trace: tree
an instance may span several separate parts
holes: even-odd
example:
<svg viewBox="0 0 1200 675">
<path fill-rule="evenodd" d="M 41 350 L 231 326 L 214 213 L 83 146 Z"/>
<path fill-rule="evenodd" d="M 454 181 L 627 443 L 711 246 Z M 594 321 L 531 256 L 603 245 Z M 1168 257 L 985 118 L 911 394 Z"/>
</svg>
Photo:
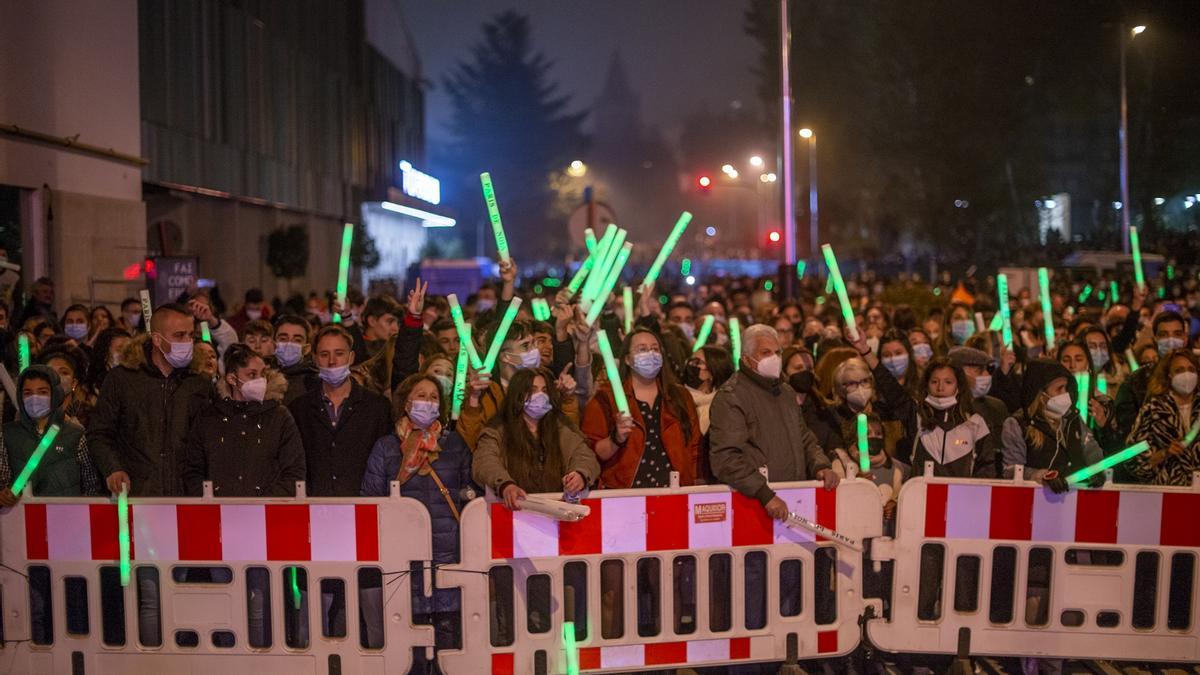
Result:
<svg viewBox="0 0 1200 675">
<path fill-rule="evenodd" d="M 368 270 L 376 268 L 382 261 L 374 240 L 363 225 L 359 223 L 354 225 L 354 233 L 351 245 L 350 258 L 353 267 Z"/>
<path fill-rule="evenodd" d="M 309 240 L 307 229 L 301 225 L 292 225 L 285 228 L 276 229 L 268 235 L 267 246 L 267 262 L 275 276 L 287 280 L 290 286 L 291 279 L 302 276 L 306 273 L 309 256 Z"/>
<path fill-rule="evenodd" d="M 483 25 L 483 39 L 472 48 L 470 59 L 462 61 L 444 82 L 453 106 L 451 132 L 453 139 L 447 159 L 453 174 L 462 178 L 452 195 L 462 223 L 488 227 L 477 174 L 487 170 L 492 175 L 507 232 L 515 257 L 558 254 L 565 237 L 546 237 L 546 232 L 565 231 L 565 224 L 549 220 L 553 196 L 549 186 L 549 174 L 567 165 L 583 147 L 582 122 L 586 115 L 568 112 L 569 97 L 556 95 L 557 86 L 547 80 L 551 63 L 531 46 L 529 18 L 508 10 Z M 473 243 L 476 231 L 465 226 L 463 234 Z"/>
</svg>

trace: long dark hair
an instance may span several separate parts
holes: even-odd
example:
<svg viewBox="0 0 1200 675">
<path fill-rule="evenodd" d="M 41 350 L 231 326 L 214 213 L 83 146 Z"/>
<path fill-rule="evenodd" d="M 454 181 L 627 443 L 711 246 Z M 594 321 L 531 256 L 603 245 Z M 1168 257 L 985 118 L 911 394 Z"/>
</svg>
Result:
<svg viewBox="0 0 1200 675">
<path fill-rule="evenodd" d="M 553 374 L 547 368 L 519 369 L 510 380 L 504 399 L 496 415 L 489 421 L 488 426 L 501 432 L 507 469 L 519 486 L 530 491 L 538 491 L 537 487 L 547 483 L 558 484 L 564 471 L 559 430 L 565 426 L 569 428 L 575 427 L 574 423 L 563 413 Z M 543 377 L 552 408 L 538 423 L 536 439 L 529 430 L 524 419 L 524 403 L 531 393 L 535 377 Z"/>
<path fill-rule="evenodd" d="M 125 330 L 114 325 L 100 332 L 92 347 L 92 357 L 87 375 L 85 379 L 85 384 L 94 391 L 98 392 L 109 369 L 109 353 L 112 343 L 115 339 L 123 337 L 132 339 L 131 335 Z"/>
<path fill-rule="evenodd" d="M 657 378 L 660 393 L 673 415 L 680 421 L 685 442 L 691 439 L 692 430 L 688 414 L 687 403 L 692 400 L 689 392 L 678 382 L 673 368 L 668 366 L 662 340 L 656 332 L 644 327 L 639 327 L 628 334 L 622 344 L 622 355 L 626 355 L 630 353 L 632 339 L 639 334 L 649 335 L 654 338 L 664 358 L 664 363 Z M 622 356 L 620 363 L 620 375 L 624 383 L 630 380 L 631 369 Z M 716 381 L 716 375 L 714 371 L 714 387 L 720 386 Z M 706 359 L 709 353 L 705 351 Z"/>
<path fill-rule="evenodd" d="M 974 413 L 971 390 L 967 383 L 966 376 L 962 369 L 951 363 L 947 357 L 936 357 L 930 361 L 923 374 L 922 381 L 922 391 L 927 395 L 930 381 L 934 372 L 943 369 L 950 369 L 954 374 L 957 385 L 957 405 L 950 410 L 950 422 L 956 425 L 965 422 Z M 936 425 L 936 410 L 926 401 L 924 396 L 920 399 L 918 408 L 921 429 L 930 429 Z"/>
<path fill-rule="evenodd" d="M 734 374 L 733 363 L 729 350 L 712 345 L 706 345 L 700 349 L 704 354 L 706 366 L 712 377 L 714 391 L 725 383 Z M 787 364 L 787 358 L 782 361 Z"/>
</svg>

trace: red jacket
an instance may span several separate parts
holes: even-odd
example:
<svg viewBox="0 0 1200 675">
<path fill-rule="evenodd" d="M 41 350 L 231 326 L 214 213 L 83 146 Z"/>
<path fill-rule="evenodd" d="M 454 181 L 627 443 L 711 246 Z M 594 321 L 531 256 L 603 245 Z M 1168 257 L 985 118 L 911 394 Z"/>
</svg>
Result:
<svg viewBox="0 0 1200 675">
<path fill-rule="evenodd" d="M 672 469 L 680 473 L 680 486 L 690 486 L 696 483 L 701 434 L 694 401 L 681 386 L 678 391 L 685 403 L 691 435 L 684 439 L 682 424 L 664 399 L 660 406 L 660 436 L 665 450 L 672 464 Z M 635 399 L 631 384 L 627 384 L 625 388 L 634 425 L 623 448 L 607 460 L 601 460 L 601 487 L 614 489 L 631 488 L 643 455 L 646 435 L 645 423 Z M 587 405 L 583 414 L 582 429 L 594 451 L 596 443 L 610 436 L 619 415 L 609 383 L 603 383 L 595 396 Z"/>
</svg>

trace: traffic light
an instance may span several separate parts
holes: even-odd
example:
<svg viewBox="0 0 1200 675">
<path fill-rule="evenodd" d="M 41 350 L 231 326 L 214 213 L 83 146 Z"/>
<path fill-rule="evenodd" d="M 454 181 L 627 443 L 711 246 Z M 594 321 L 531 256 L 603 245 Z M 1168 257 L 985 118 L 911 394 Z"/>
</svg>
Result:
<svg viewBox="0 0 1200 675">
<path fill-rule="evenodd" d="M 705 175 L 698 176 L 697 182 L 700 192 L 709 192 L 711 188 L 712 184 L 712 180 L 709 176 Z"/>
</svg>

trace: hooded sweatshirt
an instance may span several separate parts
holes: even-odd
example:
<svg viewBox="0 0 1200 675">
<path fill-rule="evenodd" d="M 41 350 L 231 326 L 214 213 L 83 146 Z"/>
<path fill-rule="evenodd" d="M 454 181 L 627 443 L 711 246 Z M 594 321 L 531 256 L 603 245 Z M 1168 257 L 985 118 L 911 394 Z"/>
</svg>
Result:
<svg viewBox="0 0 1200 675">
<path fill-rule="evenodd" d="M 51 384 L 51 412 L 48 418 L 46 428 L 51 424 L 59 424 L 60 431 L 31 477 L 30 483 L 36 496 L 80 496 L 100 494 L 100 478 L 87 447 L 83 427 L 73 420 L 66 418 L 62 410 L 63 395 L 57 373 L 46 365 L 33 365 L 22 373 L 17 381 L 17 392 L 22 391 L 25 381 L 34 376 Z M 33 418 L 26 411 L 23 398 L 17 400 L 18 419 L 5 424 L 0 439 L 0 485 L 8 487 L 24 468 L 44 435 Z"/>
</svg>

